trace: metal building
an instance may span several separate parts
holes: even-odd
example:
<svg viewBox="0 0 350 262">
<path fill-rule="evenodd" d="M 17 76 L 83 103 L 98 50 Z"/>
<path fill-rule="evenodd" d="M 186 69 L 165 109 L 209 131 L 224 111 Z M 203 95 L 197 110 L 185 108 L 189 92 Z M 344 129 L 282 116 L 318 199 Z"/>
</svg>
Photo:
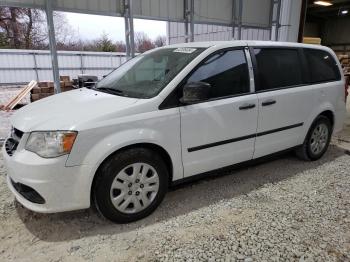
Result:
<svg viewBox="0 0 350 262">
<path fill-rule="evenodd" d="M 280 1 L 265 1 L 265 3 L 261 2 L 262 6 L 257 6 L 255 9 L 264 8 L 266 12 L 272 12 L 265 15 L 270 15 L 270 19 L 267 23 L 262 20 L 256 20 L 253 24 L 253 22 L 242 23 L 241 28 L 239 28 L 239 23 L 229 25 L 221 25 L 216 23 L 212 24 L 195 23 L 194 28 L 194 41 L 233 40 L 231 39 L 254 40 L 270 40 L 296 42 L 298 38 L 299 25 L 302 0 L 282 0 Z M 181 43 L 186 41 L 187 36 L 185 23 L 173 22 L 168 22 L 167 29 L 168 44 Z M 249 2 L 243 1 L 243 4 L 251 4 L 254 2 Z M 271 7 L 266 9 L 266 5 Z"/>
<path fill-rule="evenodd" d="M 169 42 L 221 39 L 241 39 L 284 40 L 295 41 L 299 25 L 300 16 L 301 0 L 185 0 L 0 0 L 0 6 L 8 6 L 34 8 L 42 9 L 46 12 L 49 31 L 49 40 L 54 82 L 56 91 L 60 93 L 59 78 L 59 68 L 56 47 L 55 33 L 53 19 L 53 11 L 60 11 L 123 17 L 125 21 L 125 36 L 128 56 L 134 56 L 134 41 L 133 18 L 141 18 L 168 21 Z"/>
</svg>

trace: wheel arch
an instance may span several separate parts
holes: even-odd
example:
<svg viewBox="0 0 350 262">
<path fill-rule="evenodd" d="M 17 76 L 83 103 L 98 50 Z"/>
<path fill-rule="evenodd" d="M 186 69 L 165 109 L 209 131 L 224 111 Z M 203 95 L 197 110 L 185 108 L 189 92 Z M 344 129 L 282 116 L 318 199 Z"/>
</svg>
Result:
<svg viewBox="0 0 350 262">
<path fill-rule="evenodd" d="M 326 110 L 322 112 L 316 117 L 320 116 L 324 116 L 327 117 L 330 121 L 333 129 L 335 121 L 335 115 L 333 111 L 329 110 Z"/>
<path fill-rule="evenodd" d="M 137 143 L 125 146 L 118 149 L 107 156 L 99 165 L 94 174 L 90 189 L 90 194 L 91 204 L 93 201 L 93 191 L 96 181 L 97 175 L 100 169 L 103 165 L 109 159 L 114 155 L 122 152 L 129 149 L 136 148 L 146 148 L 155 152 L 159 154 L 165 163 L 169 173 L 169 178 L 168 185 L 170 185 L 173 179 L 173 163 L 169 153 L 162 147 L 161 146 L 154 143 L 147 142 L 143 142 L 141 143 Z"/>
</svg>

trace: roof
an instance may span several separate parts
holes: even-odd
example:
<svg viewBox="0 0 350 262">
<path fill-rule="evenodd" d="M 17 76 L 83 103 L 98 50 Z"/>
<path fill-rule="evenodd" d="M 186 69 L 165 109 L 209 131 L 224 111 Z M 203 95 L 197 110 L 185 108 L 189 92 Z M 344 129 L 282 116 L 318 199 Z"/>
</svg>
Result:
<svg viewBox="0 0 350 262">
<path fill-rule="evenodd" d="M 179 47 L 190 47 L 203 48 L 207 48 L 215 46 L 218 47 L 222 46 L 223 48 L 233 46 L 231 47 L 238 46 L 275 46 L 296 47 L 313 48 L 320 49 L 329 50 L 329 48 L 324 46 L 318 45 L 305 44 L 301 43 L 289 42 L 266 41 L 242 40 L 233 40 L 231 41 L 216 41 L 198 42 L 182 43 L 171 45 L 165 46 L 165 48 L 168 47 L 176 48 Z"/>
</svg>

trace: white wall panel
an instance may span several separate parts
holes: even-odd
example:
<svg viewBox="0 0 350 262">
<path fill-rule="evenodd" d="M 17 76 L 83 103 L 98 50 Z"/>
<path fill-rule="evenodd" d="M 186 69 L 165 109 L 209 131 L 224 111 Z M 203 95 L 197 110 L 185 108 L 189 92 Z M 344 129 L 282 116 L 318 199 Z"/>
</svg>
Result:
<svg viewBox="0 0 350 262">
<path fill-rule="evenodd" d="M 280 21 L 281 26 L 279 30 L 279 39 L 277 40 L 282 41 L 295 42 L 298 40 L 298 36 L 300 19 L 301 8 L 302 4 L 302 0 L 282 0 L 281 10 Z"/>
<path fill-rule="evenodd" d="M 133 0 L 133 13 L 135 17 L 151 17 L 166 20 L 166 19 L 179 21 L 183 20 L 184 16 L 184 0 Z"/>
<path fill-rule="evenodd" d="M 49 51 L 31 50 L 22 50 L 0 49 L 0 84 L 23 83 L 33 80 L 37 80 L 41 81 L 54 79 L 53 78 L 51 67 L 51 59 Z M 78 74 L 85 73 L 96 75 L 100 78 L 111 71 L 116 68 L 127 60 L 125 54 L 117 52 L 112 53 L 98 52 L 80 52 L 58 51 L 58 58 L 60 73 L 60 75 L 67 75 L 76 78 Z M 33 53 L 35 55 L 36 63 L 36 67 Z M 82 60 L 84 64 L 80 64 Z"/>
<path fill-rule="evenodd" d="M 242 17 L 242 21 L 243 25 L 252 26 L 268 27 L 270 24 L 270 15 L 272 0 L 244 0 L 243 3 Z"/>
<path fill-rule="evenodd" d="M 40 70 L 39 69 L 38 74 L 40 81 L 46 81 L 44 80 L 51 81 L 53 80 L 53 77 L 52 70 L 48 69 L 44 70 Z M 25 77 L 23 76 L 16 81 L 13 80 L 9 82 L 4 82 L 7 83 L 11 83 L 24 82 L 28 82 L 34 79 L 36 79 L 35 73 L 32 69 L 32 71 L 28 71 L 26 72 L 31 73 L 34 75 L 31 77 Z"/>
<path fill-rule="evenodd" d="M 195 41 L 218 41 L 233 40 L 232 33 L 232 27 L 227 26 L 223 26 L 202 24 L 195 24 L 194 31 L 195 29 Z M 170 22 L 168 29 L 168 38 L 171 44 L 180 43 L 185 42 L 185 38 L 184 23 Z M 270 34 L 270 29 L 250 28 L 245 28 L 243 27 L 241 31 L 242 39 L 245 40 L 269 40 Z M 235 34 L 235 38 L 238 39 L 238 31 L 236 27 Z"/>
<path fill-rule="evenodd" d="M 219 23 L 232 24 L 232 16 L 233 18 L 232 12 L 233 8 L 232 6 L 233 0 L 219 0 L 215 1 L 209 0 L 195 0 L 194 3 L 195 4 L 194 8 L 195 12 L 194 17 L 194 21 L 198 22 L 213 23 Z"/>
<path fill-rule="evenodd" d="M 40 54 L 36 55 L 37 67 L 42 68 L 52 67 L 51 66 L 51 57 L 49 53 L 49 52 L 45 53 L 38 53 Z M 16 59 L 16 57 L 13 58 Z M 33 66 L 34 68 L 34 65 Z"/>
<path fill-rule="evenodd" d="M 54 4 L 53 8 L 55 9 L 62 10 L 70 10 L 80 12 L 89 13 L 93 13 L 120 14 L 122 13 L 122 9 L 121 0 L 97 0 L 99 1 L 93 0 L 55 0 L 57 1 L 52 4 Z"/>
<path fill-rule="evenodd" d="M 273 26 L 271 31 L 270 28 L 256 28 L 257 24 L 261 25 L 265 23 L 268 27 L 270 20 L 270 9 L 266 7 L 269 6 L 272 0 L 244 0 L 243 13 L 243 26 L 241 30 L 241 39 L 246 40 L 266 40 L 275 39 L 276 26 Z M 301 5 L 301 0 L 282 0 L 280 15 L 279 41 L 287 41 L 296 42 L 298 34 Z M 232 30 L 231 26 L 224 26 L 201 24 L 195 24 L 195 41 L 227 40 L 232 40 Z M 170 44 L 185 42 L 185 36 L 184 23 L 170 22 L 167 28 L 168 38 Z M 238 27 L 235 27 L 235 39 L 238 39 Z M 244 20 L 247 15 L 255 19 Z"/>
<path fill-rule="evenodd" d="M 133 0 L 133 13 L 135 18 L 146 18 L 162 20 L 176 21 L 180 22 L 184 21 L 184 0 Z M 123 14 L 123 0 L 56 0 L 52 2 L 54 10 L 76 12 L 105 15 L 120 16 Z M 231 25 L 233 18 L 233 0 L 194 0 L 195 8 L 194 21 L 201 23 L 211 23 Z M 269 21 L 270 8 L 269 7 L 272 0 L 243 0 L 243 23 L 249 25 L 254 25 L 267 26 Z M 45 0 L 0 0 L 0 5 L 11 6 L 28 6 L 45 8 Z"/>
<path fill-rule="evenodd" d="M 64 55 L 60 54 L 62 55 L 58 56 L 58 63 L 59 67 L 76 67 L 76 65 L 79 65 L 81 60 L 80 55 L 77 55 L 75 54 L 71 56 L 72 55 Z"/>
<path fill-rule="evenodd" d="M 25 7 L 35 7 L 44 6 L 45 2 L 45 0 L 1 0 L 0 3 L 0 5 L 6 6 Z"/>
</svg>

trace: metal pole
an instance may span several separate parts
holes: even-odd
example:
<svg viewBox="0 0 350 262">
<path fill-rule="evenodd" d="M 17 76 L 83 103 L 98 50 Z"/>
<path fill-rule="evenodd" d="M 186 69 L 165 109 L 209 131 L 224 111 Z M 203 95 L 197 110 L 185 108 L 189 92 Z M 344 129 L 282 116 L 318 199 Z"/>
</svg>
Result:
<svg viewBox="0 0 350 262">
<path fill-rule="evenodd" d="M 84 68 L 83 59 L 83 55 L 81 52 L 80 57 L 80 65 L 81 73 L 84 74 Z"/>
<path fill-rule="evenodd" d="M 54 84 L 55 92 L 60 94 L 61 90 L 60 85 L 59 71 L 57 53 L 56 45 L 55 32 L 53 18 L 52 4 L 52 0 L 47 0 L 45 1 L 46 9 L 46 16 L 49 38 L 49 44 L 52 63 L 52 65 Z"/>
<path fill-rule="evenodd" d="M 125 30 L 125 37 L 126 51 L 126 55 L 129 60 L 130 57 L 130 49 L 129 32 L 129 27 L 128 18 L 125 16 L 128 14 L 124 14 L 125 18 L 124 16 Z"/>
<path fill-rule="evenodd" d="M 236 0 L 232 0 L 232 39 L 235 39 L 235 33 L 236 17 L 235 13 L 236 9 L 235 11 L 236 7 Z"/>
<path fill-rule="evenodd" d="M 170 33 L 171 27 L 170 28 L 170 23 L 168 20 L 167 25 L 167 43 L 165 44 L 170 45 L 171 40 L 170 37 L 171 31 Z"/>
<path fill-rule="evenodd" d="M 299 27 L 298 38 L 298 42 L 301 43 L 303 42 L 303 38 L 305 25 L 307 12 L 307 0 L 302 0 L 301 14 L 300 17 Z"/>
<path fill-rule="evenodd" d="M 185 37 L 185 41 L 187 44 L 188 40 L 188 11 L 189 13 L 188 6 L 188 1 L 186 0 L 184 0 L 184 15 L 185 23 L 184 21 Z"/>
<path fill-rule="evenodd" d="M 192 42 L 194 42 L 194 0 L 189 0 L 191 1 L 190 6 L 191 10 L 190 8 L 190 33 L 191 31 L 190 40 Z"/>
<path fill-rule="evenodd" d="M 242 20 L 243 4 L 243 0 L 240 0 L 239 3 L 239 19 L 238 34 L 238 39 L 241 40 L 242 38 L 242 32 L 241 34 L 242 28 Z"/>
<path fill-rule="evenodd" d="M 278 0 L 277 10 L 276 25 L 276 35 L 275 40 L 278 41 L 279 39 L 279 34 L 280 22 L 280 18 L 281 4 L 281 0 Z"/>
<path fill-rule="evenodd" d="M 272 40 L 272 36 L 273 22 L 273 18 L 274 4 L 274 0 L 271 0 L 270 11 L 270 19 L 269 17 L 270 21 L 269 19 L 270 29 L 269 36 L 269 40 Z"/>
<path fill-rule="evenodd" d="M 129 0 L 128 10 L 129 12 L 129 33 L 130 41 L 131 57 L 135 57 L 135 50 L 134 35 L 134 31 L 133 18 L 132 1 L 134 0 Z"/>
<path fill-rule="evenodd" d="M 34 68 L 36 75 L 36 81 L 39 82 L 39 78 L 38 71 L 37 62 L 35 52 L 32 53 L 33 57 L 34 64 Z"/>
</svg>

